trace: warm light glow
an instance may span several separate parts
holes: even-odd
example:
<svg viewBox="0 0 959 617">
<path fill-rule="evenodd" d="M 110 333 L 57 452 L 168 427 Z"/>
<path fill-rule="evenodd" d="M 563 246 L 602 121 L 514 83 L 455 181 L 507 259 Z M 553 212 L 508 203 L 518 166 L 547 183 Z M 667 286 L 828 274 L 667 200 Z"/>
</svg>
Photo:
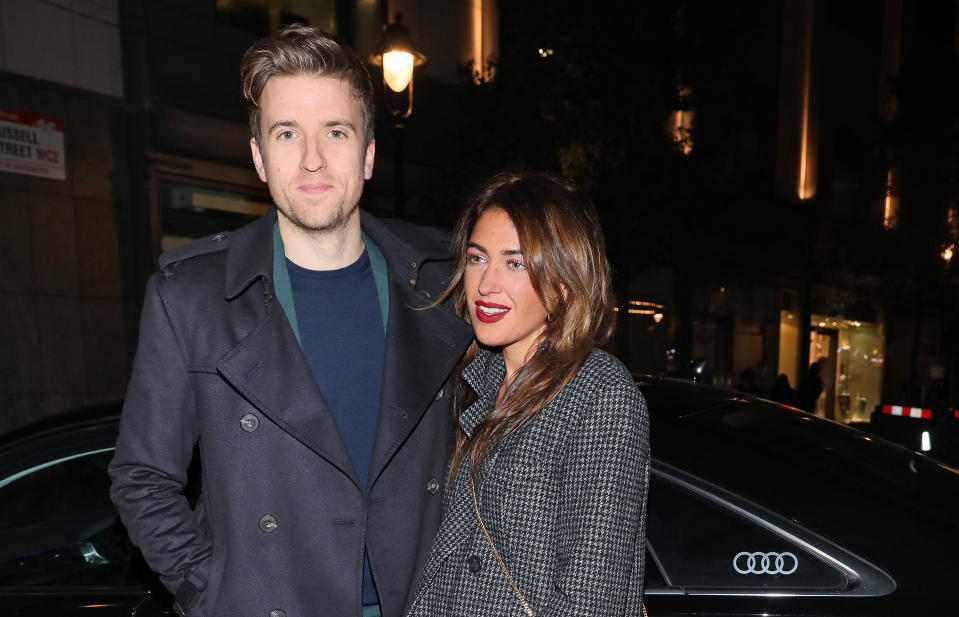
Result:
<svg viewBox="0 0 959 617">
<path fill-rule="evenodd" d="M 942 258 L 948 265 L 953 257 L 955 248 L 955 244 L 950 244 L 944 248 L 941 254 Z"/>
<path fill-rule="evenodd" d="M 653 318 L 656 323 L 660 323 L 662 320 L 664 316 L 662 313 L 654 313 Z"/>
<path fill-rule="evenodd" d="M 486 55 L 483 46 L 484 31 L 483 22 L 483 0 L 472 0 L 471 4 L 472 42 L 471 41 L 474 78 L 478 84 L 485 75 L 484 67 Z"/>
<path fill-rule="evenodd" d="M 812 31 L 813 27 L 812 8 L 808 8 L 805 12 L 805 24 L 803 58 L 802 108 L 800 146 L 800 165 L 797 194 L 800 200 L 812 199 L 816 192 L 815 148 L 811 142 L 811 108 L 812 54 Z"/>
<path fill-rule="evenodd" d="M 892 229 L 897 226 L 900 206 L 900 202 L 899 198 L 895 193 L 894 173 L 892 169 L 887 171 L 887 178 L 885 192 L 883 220 L 884 229 Z"/>
<path fill-rule="evenodd" d="M 499 33 L 498 2 L 491 0 L 467 0 L 469 20 L 469 37 L 464 37 L 463 60 L 472 63 L 472 76 L 474 83 L 478 84 L 493 80 L 495 76 L 495 63 L 498 53 L 499 41 Z M 547 50 L 541 48 L 540 53 L 543 58 Z"/>
<path fill-rule="evenodd" d="M 414 59 L 413 55 L 408 52 L 400 51 L 391 51 L 383 54 L 383 61 L 384 81 L 393 91 L 399 93 L 406 89 L 412 80 L 413 76 Z"/>
<path fill-rule="evenodd" d="M 693 148 L 693 129 L 695 117 L 695 109 L 678 109 L 673 111 L 670 117 L 668 127 L 671 138 L 674 143 L 681 152 L 686 155 L 690 154 Z M 686 106 L 692 95 L 692 89 L 688 87 L 681 87 L 678 93 L 678 98 L 680 105 Z"/>
<path fill-rule="evenodd" d="M 671 122 L 671 136 L 673 141 L 682 152 L 686 155 L 690 154 L 693 148 L 693 143 L 692 130 L 695 114 L 695 110 L 675 110 L 672 115 Z"/>
</svg>

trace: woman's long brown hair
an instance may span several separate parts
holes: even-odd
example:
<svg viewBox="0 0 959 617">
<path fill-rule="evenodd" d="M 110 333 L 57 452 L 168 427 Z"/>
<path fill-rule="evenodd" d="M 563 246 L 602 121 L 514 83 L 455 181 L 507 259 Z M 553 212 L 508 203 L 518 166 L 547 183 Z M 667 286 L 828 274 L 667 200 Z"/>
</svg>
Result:
<svg viewBox="0 0 959 617">
<path fill-rule="evenodd" d="M 615 325 L 610 270 L 605 251 L 605 240 L 596 211 L 586 193 L 571 182 L 542 172 L 505 172 L 492 177 L 474 196 L 459 219 L 454 232 L 451 249 L 455 265 L 451 281 L 443 297 L 452 295 L 458 314 L 469 319 L 464 279 L 468 242 L 478 219 L 488 209 L 499 208 L 506 212 L 516 229 L 530 282 L 548 313 L 546 327 L 534 345 L 535 351 L 513 378 L 503 399 L 473 432 L 472 439 L 458 427 L 450 474 L 451 479 L 467 454 L 474 474 L 494 446 L 536 415 L 574 376 L 594 348 L 608 341 Z M 472 390 L 460 376 L 454 392 L 453 406 L 457 419 L 476 397 Z M 461 362 L 460 370 L 477 355 L 478 345 L 474 341 Z"/>
</svg>

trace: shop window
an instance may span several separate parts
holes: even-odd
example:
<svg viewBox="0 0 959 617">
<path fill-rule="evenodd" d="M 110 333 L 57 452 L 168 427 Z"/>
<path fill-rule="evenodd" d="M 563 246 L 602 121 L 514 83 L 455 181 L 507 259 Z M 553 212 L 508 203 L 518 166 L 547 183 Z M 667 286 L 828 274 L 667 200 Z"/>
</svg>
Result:
<svg viewBox="0 0 959 617">
<path fill-rule="evenodd" d="M 842 422 L 868 422 L 872 411 L 881 401 L 885 340 L 884 324 L 814 314 L 811 319 L 810 358 L 811 363 L 821 359 L 823 394 L 816 408 L 817 414 Z"/>
</svg>

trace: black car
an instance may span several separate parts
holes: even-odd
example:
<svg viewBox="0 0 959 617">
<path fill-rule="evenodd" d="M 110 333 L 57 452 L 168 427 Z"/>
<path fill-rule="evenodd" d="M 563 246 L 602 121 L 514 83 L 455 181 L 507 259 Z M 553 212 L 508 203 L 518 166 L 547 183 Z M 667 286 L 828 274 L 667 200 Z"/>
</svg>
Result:
<svg viewBox="0 0 959 617">
<path fill-rule="evenodd" d="M 959 570 L 953 563 L 959 551 L 959 471 L 928 457 L 851 428 L 781 405 L 744 395 L 668 379 L 644 379 L 639 382 L 650 406 L 653 467 L 648 506 L 646 603 L 650 615 L 792 615 L 839 616 L 866 615 L 957 615 L 959 611 L 952 592 Z"/>
<path fill-rule="evenodd" d="M 957 615 L 951 587 L 959 570 L 952 563 L 959 550 L 959 471 L 916 453 L 852 429 L 768 401 L 671 379 L 640 379 L 650 409 L 653 460 L 648 515 L 646 605 L 650 615 L 758 616 Z M 119 406 L 113 405 L 54 418 L 0 437 L 0 615 L 170 615 L 171 600 L 128 540 L 109 499 L 106 470 L 116 436 Z"/>
<path fill-rule="evenodd" d="M 102 616 L 139 615 L 151 616 L 172 615 L 172 600 L 131 543 L 110 500 L 107 470 L 117 437 L 120 403 L 59 415 L 22 428 L 0 437 L 0 615 Z"/>
</svg>

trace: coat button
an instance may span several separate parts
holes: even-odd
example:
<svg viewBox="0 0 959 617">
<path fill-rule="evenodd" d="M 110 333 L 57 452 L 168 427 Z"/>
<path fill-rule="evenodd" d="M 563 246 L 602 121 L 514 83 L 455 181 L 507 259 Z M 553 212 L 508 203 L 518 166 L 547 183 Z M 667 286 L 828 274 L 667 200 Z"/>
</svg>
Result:
<svg viewBox="0 0 959 617">
<path fill-rule="evenodd" d="M 439 484 L 438 480 L 434 477 L 429 479 L 426 489 L 427 493 L 431 495 L 435 495 L 439 488 Z"/>
<path fill-rule="evenodd" d="M 259 526 L 262 531 L 267 533 L 271 533 L 275 531 L 278 527 L 277 521 L 273 516 L 269 515 L 265 515 L 261 517 L 259 522 Z"/>
<path fill-rule="evenodd" d="M 276 609 L 277 610 L 272 610 L 270 614 L 270 617 L 286 617 L 286 613 L 282 610 Z"/>
<path fill-rule="evenodd" d="M 480 558 L 475 555 L 471 555 L 467 560 L 467 567 L 470 572 L 475 574 L 479 572 L 482 568 L 482 564 Z"/>
<path fill-rule="evenodd" d="M 240 421 L 241 427 L 244 431 L 248 432 L 252 432 L 257 430 L 259 423 L 259 419 L 255 415 L 251 414 L 245 414 Z"/>
<path fill-rule="evenodd" d="M 409 278 L 409 283 L 411 286 L 415 286 L 417 281 L 416 280 L 415 278 L 411 278 L 410 280 Z"/>
</svg>

